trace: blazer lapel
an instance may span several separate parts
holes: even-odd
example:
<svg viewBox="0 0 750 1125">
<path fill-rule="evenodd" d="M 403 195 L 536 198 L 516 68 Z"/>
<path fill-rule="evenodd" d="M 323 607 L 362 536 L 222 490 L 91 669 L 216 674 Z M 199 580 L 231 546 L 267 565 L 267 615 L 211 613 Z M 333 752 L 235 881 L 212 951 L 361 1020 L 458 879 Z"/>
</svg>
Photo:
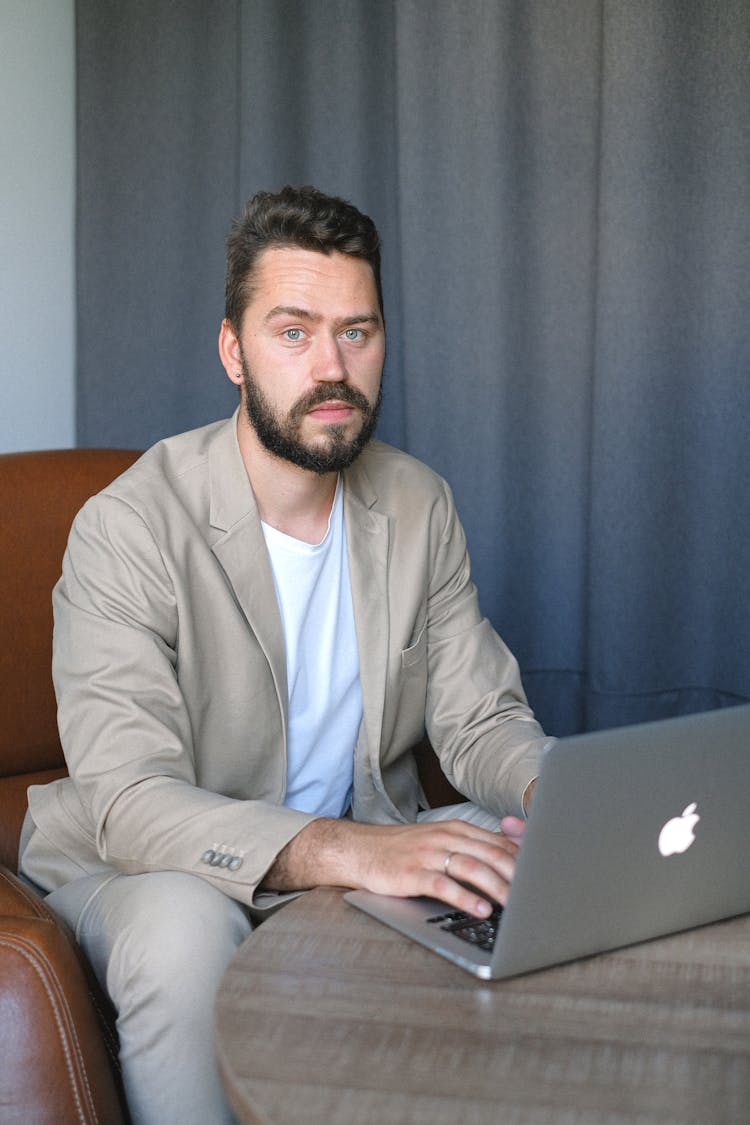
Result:
<svg viewBox="0 0 750 1125">
<path fill-rule="evenodd" d="M 287 736 L 287 711 L 288 697 L 284 637 L 270 561 L 255 500 L 237 442 L 235 413 L 225 429 L 221 430 L 209 451 L 210 505 L 210 525 L 219 536 L 210 545 L 225 574 L 238 603 L 261 647 L 271 668 L 282 716 L 285 741 Z"/>
<path fill-rule="evenodd" d="M 344 505 L 351 586 L 360 665 L 360 678 L 363 700 L 363 726 L 372 768 L 379 775 L 379 752 L 382 730 L 389 642 L 387 567 L 389 535 L 388 517 L 372 510 L 377 497 L 361 465 L 359 461 L 345 475 Z"/>
</svg>

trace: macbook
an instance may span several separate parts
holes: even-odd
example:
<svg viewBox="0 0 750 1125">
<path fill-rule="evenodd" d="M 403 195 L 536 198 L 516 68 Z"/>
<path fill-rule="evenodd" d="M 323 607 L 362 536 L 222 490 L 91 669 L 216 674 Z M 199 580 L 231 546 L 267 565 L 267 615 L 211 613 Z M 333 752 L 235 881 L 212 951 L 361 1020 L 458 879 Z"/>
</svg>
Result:
<svg viewBox="0 0 750 1125">
<path fill-rule="evenodd" d="M 488 922 L 465 915 L 434 899 L 399 898 L 362 891 L 347 892 L 346 901 L 482 978 L 503 978 L 689 928 L 750 911 L 750 865 L 747 860 L 750 810 L 750 704 L 567 738 L 556 741 L 545 756 L 507 903 Z"/>
</svg>

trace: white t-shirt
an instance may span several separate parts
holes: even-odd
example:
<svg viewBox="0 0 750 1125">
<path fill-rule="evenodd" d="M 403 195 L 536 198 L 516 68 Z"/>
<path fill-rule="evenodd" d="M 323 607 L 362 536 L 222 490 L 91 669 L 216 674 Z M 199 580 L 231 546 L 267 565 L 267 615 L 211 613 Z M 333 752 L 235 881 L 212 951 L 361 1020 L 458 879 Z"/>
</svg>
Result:
<svg viewBox="0 0 750 1125">
<path fill-rule="evenodd" d="M 286 643 L 289 721 L 286 807 L 332 817 L 342 817 L 351 803 L 354 751 L 362 716 L 362 701 L 343 512 L 343 487 L 339 478 L 326 536 L 318 545 L 306 544 L 262 523 L 272 566 Z"/>
</svg>

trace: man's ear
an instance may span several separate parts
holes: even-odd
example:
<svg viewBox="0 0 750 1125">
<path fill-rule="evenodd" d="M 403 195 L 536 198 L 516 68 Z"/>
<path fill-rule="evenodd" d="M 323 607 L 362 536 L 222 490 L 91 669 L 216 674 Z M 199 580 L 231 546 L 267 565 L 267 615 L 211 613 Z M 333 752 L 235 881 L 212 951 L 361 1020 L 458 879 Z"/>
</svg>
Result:
<svg viewBox="0 0 750 1125">
<path fill-rule="evenodd" d="M 242 386 L 243 378 L 242 357 L 239 339 L 232 324 L 228 319 L 223 319 L 218 338 L 218 352 L 223 366 L 229 379 L 238 386 Z"/>
</svg>

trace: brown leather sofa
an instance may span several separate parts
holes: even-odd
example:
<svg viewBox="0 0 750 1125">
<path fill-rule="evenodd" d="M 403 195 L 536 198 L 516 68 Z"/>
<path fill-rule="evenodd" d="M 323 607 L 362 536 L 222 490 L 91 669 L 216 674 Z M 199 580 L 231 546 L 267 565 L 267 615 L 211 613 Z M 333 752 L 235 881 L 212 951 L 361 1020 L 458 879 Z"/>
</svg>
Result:
<svg viewBox="0 0 750 1125">
<path fill-rule="evenodd" d="M 66 771 L 57 731 L 55 701 L 50 672 L 52 632 L 51 590 L 57 579 L 70 525 L 82 503 L 131 464 L 137 454 L 129 451 L 82 449 L 0 455 L 0 814 L 0 1121 L 5 1125 L 120 1125 L 128 1120 L 119 1078 L 116 1037 L 111 1008 L 69 932 L 35 893 L 16 877 L 19 837 L 26 808 L 26 787 L 60 776 Z"/>
</svg>

